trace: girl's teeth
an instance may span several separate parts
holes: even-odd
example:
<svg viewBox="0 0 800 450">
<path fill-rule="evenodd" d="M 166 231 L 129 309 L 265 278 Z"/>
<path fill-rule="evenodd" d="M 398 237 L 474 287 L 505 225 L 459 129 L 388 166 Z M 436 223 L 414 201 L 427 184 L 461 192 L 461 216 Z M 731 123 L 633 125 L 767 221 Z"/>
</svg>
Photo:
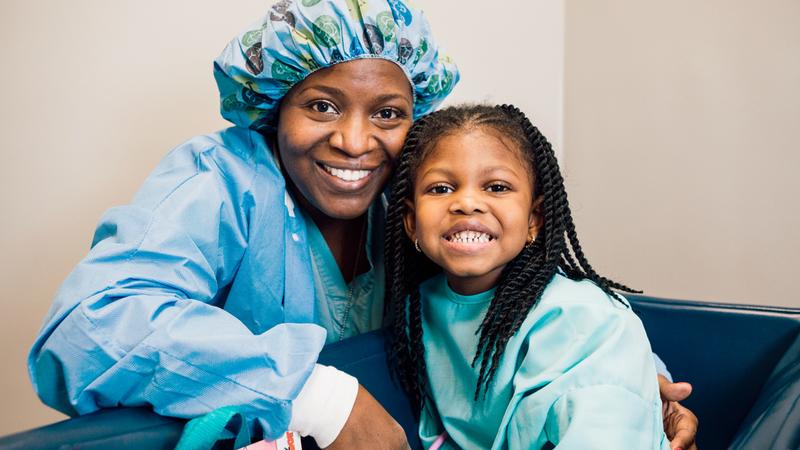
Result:
<svg viewBox="0 0 800 450">
<path fill-rule="evenodd" d="M 339 169 L 328 166 L 324 166 L 325 170 L 332 175 L 345 181 L 356 181 L 360 180 L 364 178 L 370 174 L 370 170 L 359 170 Z"/>
<path fill-rule="evenodd" d="M 464 231 L 453 234 L 451 238 L 451 241 L 459 243 L 484 243 L 488 242 L 492 239 L 488 234 L 479 232 L 471 231 Z"/>
</svg>

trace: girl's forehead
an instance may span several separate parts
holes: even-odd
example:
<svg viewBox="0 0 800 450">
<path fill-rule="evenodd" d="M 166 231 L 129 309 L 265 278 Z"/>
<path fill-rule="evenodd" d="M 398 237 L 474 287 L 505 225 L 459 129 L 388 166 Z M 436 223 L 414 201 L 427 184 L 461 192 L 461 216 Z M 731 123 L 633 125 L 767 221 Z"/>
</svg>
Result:
<svg viewBox="0 0 800 450">
<path fill-rule="evenodd" d="M 498 131 L 488 127 L 474 127 L 450 132 L 440 137 L 425 151 L 417 168 L 417 177 L 422 176 L 435 168 L 450 173 L 462 173 L 480 171 L 489 166 L 494 167 L 502 167 L 520 174 L 528 174 L 528 164 L 520 147 L 514 140 L 509 138 Z"/>
<path fill-rule="evenodd" d="M 516 140 L 511 138 L 500 130 L 488 125 L 477 125 L 454 130 L 441 135 L 424 154 L 421 164 L 442 163 L 448 160 L 461 160 L 465 158 L 470 158 L 474 164 L 480 164 L 480 160 L 495 159 L 502 159 L 511 165 L 521 165 L 527 170 L 527 160 L 524 150 Z"/>
<path fill-rule="evenodd" d="M 439 137 L 423 155 L 415 174 L 417 179 L 426 175 L 439 173 L 457 176 L 472 173 L 488 173 L 501 170 L 513 173 L 517 176 L 533 179 L 529 164 L 523 150 L 516 140 L 510 138 L 500 131 L 492 127 L 484 125 L 459 129 L 447 133 Z"/>
</svg>

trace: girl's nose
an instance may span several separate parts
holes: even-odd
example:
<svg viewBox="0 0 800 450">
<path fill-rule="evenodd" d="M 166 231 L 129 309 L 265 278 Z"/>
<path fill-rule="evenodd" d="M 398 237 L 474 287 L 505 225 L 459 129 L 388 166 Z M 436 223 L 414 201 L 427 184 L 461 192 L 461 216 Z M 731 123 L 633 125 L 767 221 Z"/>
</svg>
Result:
<svg viewBox="0 0 800 450">
<path fill-rule="evenodd" d="M 339 121 L 336 128 L 332 134 L 329 141 L 330 145 L 346 154 L 350 157 L 355 158 L 359 157 L 369 152 L 372 147 L 371 125 L 367 119 L 356 117 L 350 117 Z"/>
<path fill-rule="evenodd" d="M 454 214 L 460 214 L 469 215 L 483 213 L 487 212 L 487 206 L 480 193 L 465 190 L 460 193 L 457 193 L 452 202 L 450 208 L 450 212 Z"/>
</svg>

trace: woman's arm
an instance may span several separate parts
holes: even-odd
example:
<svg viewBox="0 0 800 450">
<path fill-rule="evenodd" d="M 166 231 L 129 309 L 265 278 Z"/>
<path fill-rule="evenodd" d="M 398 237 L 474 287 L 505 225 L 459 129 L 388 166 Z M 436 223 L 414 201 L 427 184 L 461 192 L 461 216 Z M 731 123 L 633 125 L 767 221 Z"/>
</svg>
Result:
<svg viewBox="0 0 800 450">
<path fill-rule="evenodd" d="M 256 335 L 238 319 L 216 305 L 222 299 L 218 296 L 233 279 L 248 243 L 248 189 L 254 173 L 246 161 L 206 138 L 198 138 L 174 150 L 148 179 L 132 205 L 111 209 L 98 226 L 91 251 L 65 281 L 29 356 L 29 369 L 36 391 L 45 403 L 69 414 L 84 414 L 104 407 L 150 405 L 160 414 L 189 418 L 225 405 L 240 405 L 263 426 L 268 437 L 281 433 L 289 424 L 292 402 L 311 373 L 326 336 L 322 328 L 312 324 L 282 324 Z M 271 301 L 254 297 L 253 302 Z"/>
</svg>

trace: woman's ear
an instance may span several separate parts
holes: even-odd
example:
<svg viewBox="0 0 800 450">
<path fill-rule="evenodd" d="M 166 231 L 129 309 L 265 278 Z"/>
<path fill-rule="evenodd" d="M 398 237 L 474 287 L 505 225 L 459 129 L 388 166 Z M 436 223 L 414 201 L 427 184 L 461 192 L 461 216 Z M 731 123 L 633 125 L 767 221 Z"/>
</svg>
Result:
<svg viewBox="0 0 800 450">
<path fill-rule="evenodd" d="M 543 196 L 540 196 L 534 199 L 532 203 L 529 220 L 529 227 L 528 236 L 534 240 L 535 240 L 541 227 L 543 223 L 543 217 L 541 211 L 541 205 L 543 201 Z"/>
<path fill-rule="evenodd" d="M 411 200 L 407 199 L 405 201 L 405 209 L 403 217 L 404 226 L 406 234 L 412 241 L 416 241 L 416 222 L 414 204 Z"/>
</svg>

